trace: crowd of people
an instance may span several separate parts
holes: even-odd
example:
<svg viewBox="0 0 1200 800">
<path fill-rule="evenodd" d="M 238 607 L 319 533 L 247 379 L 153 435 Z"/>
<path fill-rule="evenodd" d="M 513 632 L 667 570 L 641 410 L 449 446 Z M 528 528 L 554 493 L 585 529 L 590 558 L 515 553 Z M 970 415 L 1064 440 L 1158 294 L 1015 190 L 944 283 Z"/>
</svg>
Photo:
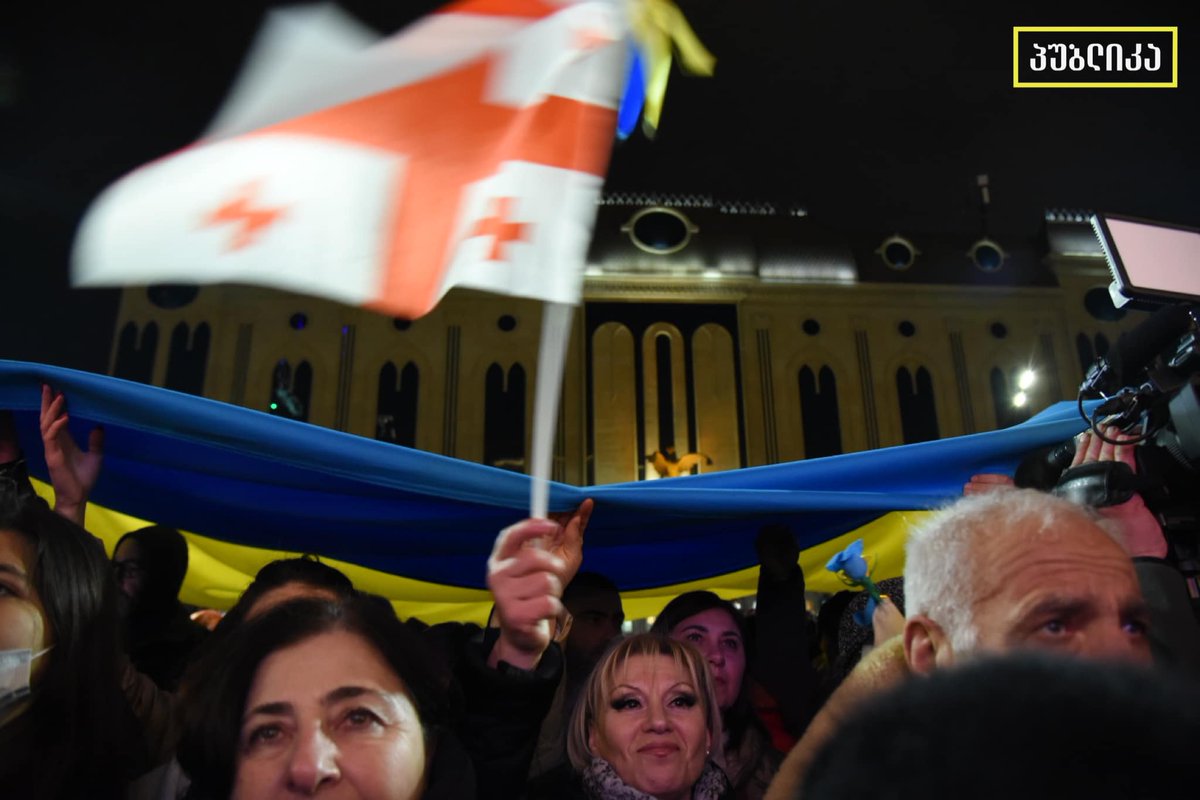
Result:
<svg viewBox="0 0 1200 800">
<path fill-rule="evenodd" d="M 8 417 L 0 412 L 0 798 L 145 798 L 154 800 L 301 797 L 404 799 L 770 800 L 863 797 L 1175 797 L 1192 787 L 1191 766 L 1200 763 L 1200 629 L 1186 583 L 1168 556 L 1164 533 L 1138 496 L 1098 510 L 991 474 L 972 478 L 961 499 L 931 515 L 909 534 L 903 580 L 881 582 L 888 593 L 865 627 L 850 621 L 862 594 L 834 595 L 815 616 L 808 606 L 796 537 L 784 527 L 768 526 L 758 535 L 759 583 L 753 614 L 708 591 L 690 591 L 669 601 L 646 632 L 624 635 L 620 587 L 603 575 L 580 570 L 592 501 L 550 519 L 526 519 L 500 532 L 485 565 L 495 609 L 486 627 L 401 620 L 387 600 L 358 589 L 343 573 L 311 556 L 268 563 L 224 615 L 196 615 L 177 600 L 187 569 L 187 541 L 174 529 L 155 525 L 123 536 L 110 557 L 85 528 L 86 501 L 102 466 L 103 432 L 81 449 L 66 429 L 66 399 L 45 388 L 41 416 L 43 447 L 56 497 L 53 510 L 32 491 Z M 1120 433 L 1080 434 L 1074 464 L 1132 460 Z"/>
</svg>

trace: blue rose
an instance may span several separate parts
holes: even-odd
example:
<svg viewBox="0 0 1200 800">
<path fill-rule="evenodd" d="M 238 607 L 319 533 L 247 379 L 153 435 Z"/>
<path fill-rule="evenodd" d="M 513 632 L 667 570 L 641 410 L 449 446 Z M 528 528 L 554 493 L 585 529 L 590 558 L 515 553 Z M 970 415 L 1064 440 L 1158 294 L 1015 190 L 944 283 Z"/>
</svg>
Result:
<svg viewBox="0 0 1200 800">
<path fill-rule="evenodd" d="M 826 566 L 827 570 L 836 573 L 844 573 L 846 577 L 855 582 L 861 583 L 868 579 L 869 571 L 866 559 L 862 556 L 863 546 L 863 540 L 859 539 L 851 543 L 847 548 L 830 559 Z"/>
</svg>

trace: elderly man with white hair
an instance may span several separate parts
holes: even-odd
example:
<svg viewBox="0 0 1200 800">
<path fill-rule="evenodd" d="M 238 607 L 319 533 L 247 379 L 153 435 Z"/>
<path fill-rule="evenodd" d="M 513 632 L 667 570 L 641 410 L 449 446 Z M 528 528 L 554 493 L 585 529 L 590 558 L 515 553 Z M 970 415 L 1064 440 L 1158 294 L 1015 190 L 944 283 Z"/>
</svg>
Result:
<svg viewBox="0 0 1200 800">
<path fill-rule="evenodd" d="M 903 639 L 905 659 L 912 672 L 925 673 L 977 652 L 1002 652 L 1031 646 L 1092 657 L 1150 662 L 1149 615 L 1128 550 L 1112 523 L 1071 502 L 1033 490 L 1017 490 L 965 498 L 909 534 L 905 582 L 908 616 Z"/>
<path fill-rule="evenodd" d="M 1180 574 L 1160 559 L 1166 555 L 1166 540 L 1141 500 L 1101 516 L 1096 511 L 1039 491 L 1011 488 L 1011 482 L 983 476 L 965 488 L 968 496 L 935 513 L 909 534 L 905 573 L 906 621 L 903 634 L 877 646 L 833 694 L 783 764 L 765 800 L 791 800 L 799 796 L 804 774 L 821 747 L 832 738 L 842 721 L 862 703 L 913 674 L 927 674 L 982 655 L 1037 649 L 1097 659 L 1150 664 L 1152 611 L 1155 624 L 1175 625 L 1182 614 L 1186 646 L 1194 648 L 1197 628 Z M 1132 454 L 1088 434 L 1081 437 L 1075 464 L 1098 460 L 1132 460 Z M 1134 560 L 1147 562 L 1141 586 Z M 986 491 L 1006 482 L 1005 491 Z"/>
</svg>

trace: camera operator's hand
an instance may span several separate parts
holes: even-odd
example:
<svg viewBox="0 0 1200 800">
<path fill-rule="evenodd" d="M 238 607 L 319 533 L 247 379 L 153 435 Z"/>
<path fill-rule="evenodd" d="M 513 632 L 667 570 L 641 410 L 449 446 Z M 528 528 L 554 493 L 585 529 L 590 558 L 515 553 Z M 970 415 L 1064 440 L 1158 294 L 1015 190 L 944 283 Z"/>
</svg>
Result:
<svg viewBox="0 0 1200 800">
<path fill-rule="evenodd" d="M 1117 522 L 1120 526 L 1132 556 L 1163 558 L 1168 554 L 1168 544 L 1156 519 L 1146 506 L 1140 494 L 1134 493 L 1129 500 L 1121 504 L 1097 509 L 1100 514 Z M 1119 443 L 1106 442 L 1089 430 L 1078 435 L 1076 451 L 1071 467 L 1098 461 L 1116 461 L 1124 463 L 1136 474 L 1136 445 L 1123 443 L 1136 441 L 1137 435 L 1123 433 L 1112 425 L 1101 430 L 1104 436 Z"/>
</svg>

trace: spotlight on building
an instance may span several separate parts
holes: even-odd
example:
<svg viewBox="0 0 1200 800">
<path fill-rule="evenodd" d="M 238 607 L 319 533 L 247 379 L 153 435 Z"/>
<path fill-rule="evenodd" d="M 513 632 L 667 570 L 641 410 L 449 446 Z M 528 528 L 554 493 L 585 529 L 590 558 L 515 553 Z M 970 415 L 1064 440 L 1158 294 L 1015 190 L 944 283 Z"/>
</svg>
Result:
<svg viewBox="0 0 1200 800">
<path fill-rule="evenodd" d="M 972 245 L 967 254 L 977 268 L 985 272 L 994 272 L 1000 269 L 1007 256 L 999 244 L 990 238 L 985 237 L 978 240 Z"/>
<path fill-rule="evenodd" d="M 1019 391 L 1012 397 L 1012 403 L 1014 407 L 1021 408 L 1027 404 L 1028 400 L 1027 394 L 1023 391 Z"/>
<path fill-rule="evenodd" d="M 885 239 L 875 251 L 889 268 L 900 271 L 908 269 L 914 263 L 916 258 L 920 253 L 910 240 L 898 234 L 894 234 Z"/>
<path fill-rule="evenodd" d="M 1030 389 L 1036 381 L 1036 373 L 1031 369 L 1026 369 L 1018 376 L 1018 387 L 1023 391 Z"/>
</svg>

